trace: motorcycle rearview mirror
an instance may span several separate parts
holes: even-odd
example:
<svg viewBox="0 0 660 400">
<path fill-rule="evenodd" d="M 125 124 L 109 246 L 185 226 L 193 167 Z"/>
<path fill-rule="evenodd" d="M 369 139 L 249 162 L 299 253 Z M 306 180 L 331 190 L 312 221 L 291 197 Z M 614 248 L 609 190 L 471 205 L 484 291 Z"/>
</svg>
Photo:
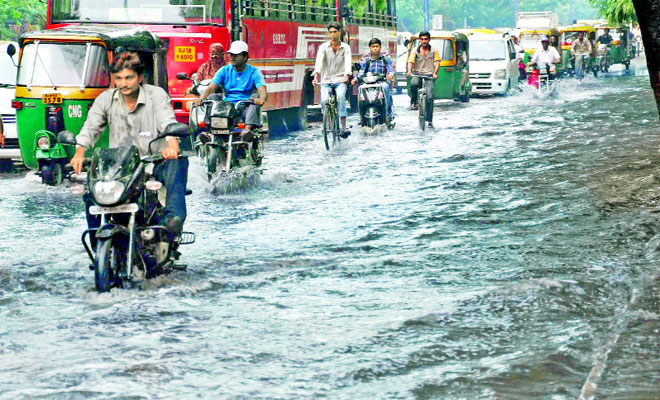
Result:
<svg viewBox="0 0 660 400">
<path fill-rule="evenodd" d="M 410 39 L 406 39 L 404 42 L 404 46 L 407 47 L 408 47 L 408 46 L 410 43 Z"/>
<path fill-rule="evenodd" d="M 177 137 L 185 137 L 189 135 L 188 129 L 188 125 L 180 123 L 173 123 L 168 125 L 165 130 L 158 135 L 158 139 L 159 138 L 170 136 Z"/>
<path fill-rule="evenodd" d="M 180 80 L 188 80 L 192 78 L 189 78 L 185 72 L 179 72 L 181 73 L 177 73 L 176 77 Z"/>
<path fill-rule="evenodd" d="M 9 56 L 12 57 L 15 55 L 16 51 L 14 44 L 10 43 L 7 47 L 6 51 Z"/>
<path fill-rule="evenodd" d="M 354 63 L 353 66 L 354 70 L 359 70 L 357 71 L 361 70 L 361 64 L 359 63 Z"/>
<path fill-rule="evenodd" d="M 76 145 L 76 140 L 74 135 L 72 132 L 65 130 L 58 132 L 57 139 L 58 143 L 66 145 Z"/>
<path fill-rule="evenodd" d="M 16 53 L 16 47 L 13 45 L 15 44 L 10 43 L 7 47 L 6 51 L 12 61 L 12 63 L 15 65 L 13 66 L 19 67 L 18 66 L 14 60 L 13 57 Z"/>
</svg>

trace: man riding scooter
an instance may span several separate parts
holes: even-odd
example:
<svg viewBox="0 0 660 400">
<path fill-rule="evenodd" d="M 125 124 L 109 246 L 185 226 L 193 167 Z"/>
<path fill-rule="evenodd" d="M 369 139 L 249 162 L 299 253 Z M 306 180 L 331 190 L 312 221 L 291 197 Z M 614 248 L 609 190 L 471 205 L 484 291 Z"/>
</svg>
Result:
<svg viewBox="0 0 660 400">
<path fill-rule="evenodd" d="M 551 71 L 555 71 L 554 70 L 554 65 L 560 62 L 560 56 L 557 50 L 553 47 L 549 46 L 549 38 L 545 35 L 541 40 L 542 48 L 536 50 L 530 62 L 530 64 L 538 67 L 540 65 L 546 65 Z M 555 72 L 551 72 L 550 75 L 554 77 Z"/>
<path fill-rule="evenodd" d="M 571 55 L 574 61 L 574 65 L 575 77 L 580 80 L 584 78 L 585 74 L 585 69 L 587 66 L 587 62 L 591 56 L 592 52 L 592 48 L 591 44 L 589 40 L 585 39 L 584 32 L 578 32 L 578 39 L 573 42 L 571 46 Z"/>
<path fill-rule="evenodd" d="M 360 70 L 351 83 L 355 84 L 363 79 L 368 73 L 385 76 L 385 80 L 378 82 L 383 89 L 385 96 L 385 102 L 387 114 L 387 120 L 390 124 L 393 118 L 392 111 L 391 82 L 394 77 L 394 67 L 391 58 L 386 54 L 381 54 L 381 41 L 377 38 L 372 38 L 369 42 L 369 46 L 370 52 L 364 55 L 361 60 Z"/>
</svg>

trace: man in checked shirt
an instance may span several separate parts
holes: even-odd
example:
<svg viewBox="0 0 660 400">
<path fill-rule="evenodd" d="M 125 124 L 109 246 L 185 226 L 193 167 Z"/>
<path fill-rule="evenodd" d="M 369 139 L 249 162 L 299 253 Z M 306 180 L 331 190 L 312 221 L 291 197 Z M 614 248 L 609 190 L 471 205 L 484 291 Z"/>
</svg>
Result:
<svg viewBox="0 0 660 400">
<path fill-rule="evenodd" d="M 372 38 L 369 42 L 369 47 L 370 51 L 362 57 L 361 62 L 360 70 L 357 75 L 357 77 L 353 79 L 352 84 L 354 84 L 370 72 L 376 74 L 385 75 L 386 81 L 381 81 L 380 84 L 383 88 L 386 95 L 385 101 L 389 121 L 391 121 L 393 117 L 392 110 L 392 105 L 391 88 L 390 83 L 394 77 L 394 69 L 392 61 L 390 57 L 387 53 L 381 53 L 381 41 L 377 38 Z"/>
</svg>

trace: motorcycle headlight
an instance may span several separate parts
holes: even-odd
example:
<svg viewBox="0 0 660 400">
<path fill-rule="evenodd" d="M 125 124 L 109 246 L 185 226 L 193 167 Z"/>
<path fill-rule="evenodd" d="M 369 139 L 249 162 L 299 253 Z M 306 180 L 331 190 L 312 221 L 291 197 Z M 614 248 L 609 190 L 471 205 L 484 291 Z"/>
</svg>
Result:
<svg viewBox="0 0 660 400">
<path fill-rule="evenodd" d="M 228 129 L 229 127 L 229 120 L 228 118 L 216 117 L 212 117 L 211 120 L 211 128 L 216 129 Z"/>
<path fill-rule="evenodd" d="M 42 150 L 48 150 L 50 147 L 50 141 L 48 137 L 46 136 L 41 136 L 37 141 L 37 147 Z"/>
<path fill-rule="evenodd" d="M 494 79 L 506 79 L 506 70 L 504 69 L 498 69 L 500 70 L 496 70 L 494 74 Z"/>
<path fill-rule="evenodd" d="M 93 192 L 95 200 L 101 205 L 111 205 L 118 202 L 124 190 L 124 184 L 119 181 L 116 180 L 112 181 L 99 181 L 94 184 L 93 188 Z"/>
</svg>

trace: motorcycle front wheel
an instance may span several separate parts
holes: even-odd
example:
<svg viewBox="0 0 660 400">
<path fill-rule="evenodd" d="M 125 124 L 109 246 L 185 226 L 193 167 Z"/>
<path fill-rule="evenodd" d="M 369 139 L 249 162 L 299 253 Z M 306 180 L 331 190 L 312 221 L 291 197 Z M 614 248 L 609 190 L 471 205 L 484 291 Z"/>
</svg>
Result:
<svg viewBox="0 0 660 400">
<path fill-rule="evenodd" d="M 102 241 L 99 241 L 96 252 L 95 275 L 95 283 L 96 291 L 101 293 L 110 291 L 111 288 L 120 286 L 116 278 L 116 274 L 119 264 L 119 258 L 117 248 L 116 250 L 114 239 L 110 238 Z"/>
</svg>

